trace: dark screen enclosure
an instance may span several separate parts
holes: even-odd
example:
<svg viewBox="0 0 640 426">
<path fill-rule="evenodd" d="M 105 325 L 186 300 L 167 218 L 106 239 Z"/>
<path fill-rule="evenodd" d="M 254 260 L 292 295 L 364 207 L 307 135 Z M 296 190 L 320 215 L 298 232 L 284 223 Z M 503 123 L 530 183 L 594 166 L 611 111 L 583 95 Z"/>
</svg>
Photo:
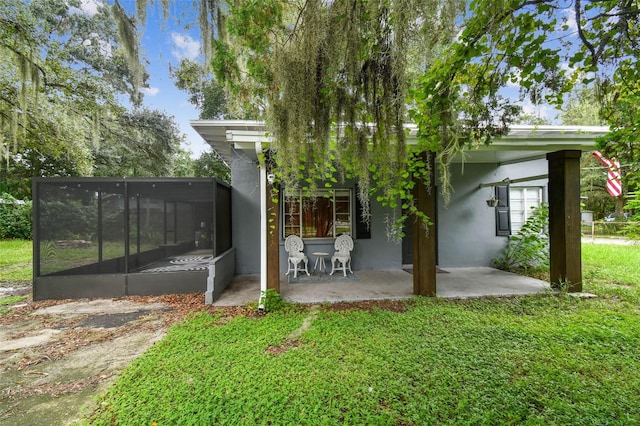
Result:
<svg viewBox="0 0 640 426">
<path fill-rule="evenodd" d="M 231 248 L 231 187 L 212 178 L 86 178 L 34 178 L 33 183 L 33 240 L 34 300 L 176 293 L 191 293 L 205 290 L 208 264 L 215 257 Z"/>
</svg>

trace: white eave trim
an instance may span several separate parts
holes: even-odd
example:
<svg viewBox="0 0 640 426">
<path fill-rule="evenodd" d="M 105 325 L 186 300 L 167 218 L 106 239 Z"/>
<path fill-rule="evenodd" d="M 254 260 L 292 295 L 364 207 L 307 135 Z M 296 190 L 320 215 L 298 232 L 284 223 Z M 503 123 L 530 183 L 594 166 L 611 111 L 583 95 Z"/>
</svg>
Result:
<svg viewBox="0 0 640 426">
<path fill-rule="evenodd" d="M 545 126 L 515 125 L 510 128 L 509 133 L 503 137 L 494 139 L 491 144 L 478 146 L 475 150 L 480 151 L 537 151 L 550 152 L 569 149 L 577 149 L 586 151 L 595 149 L 595 138 L 609 133 L 609 128 L 604 126 Z M 223 158 L 230 165 L 233 150 L 255 150 L 255 143 L 270 143 L 271 141 L 264 122 L 239 120 L 191 120 L 190 124 Z M 407 144 L 417 144 L 417 127 L 413 124 L 406 124 L 408 132 Z"/>
</svg>

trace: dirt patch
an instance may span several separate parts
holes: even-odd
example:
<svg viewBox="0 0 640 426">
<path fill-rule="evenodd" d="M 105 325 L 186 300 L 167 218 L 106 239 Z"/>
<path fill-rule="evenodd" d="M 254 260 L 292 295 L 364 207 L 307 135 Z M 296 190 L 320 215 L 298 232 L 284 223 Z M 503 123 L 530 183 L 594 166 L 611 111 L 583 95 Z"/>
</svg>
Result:
<svg viewBox="0 0 640 426">
<path fill-rule="evenodd" d="M 182 319 L 189 311 L 204 307 L 204 294 L 159 297 L 86 300 L 74 301 L 68 300 L 35 302 L 29 301 L 18 303 L 0 318 L 0 424 L 27 425 L 63 425 L 81 418 L 87 411 L 82 407 L 91 406 L 94 396 L 105 390 L 127 364 L 164 336 L 169 326 Z"/>
<path fill-rule="evenodd" d="M 126 313 L 108 314 L 90 316 L 80 324 L 80 327 L 107 328 L 115 328 L 120 327 L 141 317 L 148 314 L 148 310 L 141 310 L 133 312 Z"/>
<path fill-rule="evenodd" d="M 322 307 L 323 310 L 328 311 L 361 310 L 367 311 L 384 310 L 401 313 L 407 311 L 407 306 L 411 303 L 410 300 L 389 300 L 360 301 L 358 302 L 339 302 L 324 304 Z"/>
</svg>

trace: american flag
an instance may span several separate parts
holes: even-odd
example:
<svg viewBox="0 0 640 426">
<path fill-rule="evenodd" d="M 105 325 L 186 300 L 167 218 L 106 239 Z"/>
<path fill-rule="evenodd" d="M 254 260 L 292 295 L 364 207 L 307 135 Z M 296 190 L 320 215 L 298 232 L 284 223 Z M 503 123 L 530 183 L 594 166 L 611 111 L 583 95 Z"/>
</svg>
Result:
<svg viewBox="0 0 640 426">
<path fill-rule="evenodd" d="M 613 197 L 617 197 L 622 195 L 622 185 L 621 180 L 620 165 L 619 161 L 610 159 L 604 156 L 601 151 L 596 151 L 592 154 L 597 157 L 603 165 L 604 164 L 607 168 L 607 179 L 606 188 L 609 194 Z"/>
</svg>

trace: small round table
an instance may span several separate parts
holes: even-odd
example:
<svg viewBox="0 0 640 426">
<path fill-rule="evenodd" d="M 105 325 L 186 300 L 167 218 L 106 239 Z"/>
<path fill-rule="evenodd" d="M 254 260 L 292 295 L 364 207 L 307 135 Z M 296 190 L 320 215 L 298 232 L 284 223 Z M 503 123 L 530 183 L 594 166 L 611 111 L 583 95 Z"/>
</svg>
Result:
<svg viewBox="0 0 640 426">
<path fill-rule="evenodd" d="M 319 265 L 319 269 L 322 273 L 322 271 L 327 272 L 325 260 L 325 258 L 330 254 L 326 252 L 313 252 L 312 255 L 316 257 L 315 263 L 314 266 L 314 273 L 318 268 Z"/>
</svg>

